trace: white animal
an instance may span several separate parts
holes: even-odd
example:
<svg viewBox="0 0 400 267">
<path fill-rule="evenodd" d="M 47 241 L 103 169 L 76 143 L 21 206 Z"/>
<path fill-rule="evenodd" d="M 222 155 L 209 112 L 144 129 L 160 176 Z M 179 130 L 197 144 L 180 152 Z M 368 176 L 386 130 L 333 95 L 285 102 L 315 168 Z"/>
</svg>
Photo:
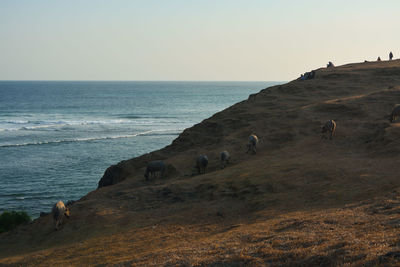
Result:
<svg viewBox="0 0 400 267">
<path fill-rule="evenodd" d="M 55 226 L 55 230 L 58 230 L 60 225 L 62 224 L 62 221 L 64 216 L 68 218 L 69 218 L 70 214 L 70 212 L 69 208 L 66 207 L 62 201 L 60 201 L 55 204 L 54 205 L 52 209 L 53 218 Z"/>
</svg>

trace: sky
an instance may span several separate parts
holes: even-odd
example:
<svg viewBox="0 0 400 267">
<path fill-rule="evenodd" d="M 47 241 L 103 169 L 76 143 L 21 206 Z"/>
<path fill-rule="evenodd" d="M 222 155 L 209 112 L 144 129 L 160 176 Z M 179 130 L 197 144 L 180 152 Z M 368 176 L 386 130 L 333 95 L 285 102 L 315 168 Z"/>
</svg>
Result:
<svg viewBox="0 0 400 267">
<path fill-rule="evenodd" d="M 387 59 L 389 52 L 393 52 L 395 58 L 400 56 L 400 20 L 398 16 L 400 1 L 396 0 L 338 0 L 332 1 L 310 0 L 301 1 L 291 0 L 242 0 L 203 0 L 199 1 L 177 0 L 112 0 L 73 0 L 67 1 L 45 0 L 0 0 L 0 80 L 87 80 L 236 81 L 285 81 L 295 79 L 302 73 L 324 66 L 330 61 L 337 65 L 368 60 Z"/>
</svg>

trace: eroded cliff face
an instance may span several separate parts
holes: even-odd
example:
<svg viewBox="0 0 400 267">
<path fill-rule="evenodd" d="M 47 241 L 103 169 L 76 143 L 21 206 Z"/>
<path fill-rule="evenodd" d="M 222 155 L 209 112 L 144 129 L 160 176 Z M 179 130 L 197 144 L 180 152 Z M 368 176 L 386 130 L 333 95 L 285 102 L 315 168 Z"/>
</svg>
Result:
<svg viewBox="0 0 400 267">
<path fill-rule="evenodd" d="M 14 233 L 3 234 L 0 239 L 0 263 L 12 263 L 18 265 L 78 265 L 87 264 L 156 265 L 209 265 L 213 264 L 282 265 L 348 264 L 352 265 L 397 264 L 396 252 L 400 231 L 398 227 L 400 200 L 400 165 L 397 159 L 400 152 L 400 123 L 390 123 L 388 117 L 394 105 L 400 103 L 400 61 L 353 64 L 327 69 L 317 69 L 315 79 L 304 81 L 293 81 L 283 85 L 268 88 L 186 130 L 167 147 L 117 164 L 107 169 L 97 189 L 71 205 L 71 217 L 60 231 L 54 233 L 50 216 L 44 216 Z M 143 176 L 147 163 L 153 160 L 164 160 L 168 165 L 168 174 L 165 178 L 146 181 Z M 192 175 L 196 157 L 205 153 L 210 160 L 206 175 Z M 321 127 L 328 119 L 335 119 L 337 127 L 333 140 L 321 140 Z M 256 155 L 246 154 L 247 139 L 252 132 L 260 138 Z M 225 169 L 220 170 L 219 153 L 228 150 L 232 161 Z"/>
</svg>

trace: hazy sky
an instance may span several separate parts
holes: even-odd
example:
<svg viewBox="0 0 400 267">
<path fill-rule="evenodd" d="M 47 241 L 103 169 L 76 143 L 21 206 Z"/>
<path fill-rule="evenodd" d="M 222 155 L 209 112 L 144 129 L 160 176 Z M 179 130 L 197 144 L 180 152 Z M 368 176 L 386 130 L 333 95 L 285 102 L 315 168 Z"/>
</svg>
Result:
<svg viewBox="0 0 400 267">
<path fill-rule="evenodd" d="M 278 81 L 294 79 L 303 72 L 323 66 L 331 59 L 336 65 L 375 59 L 379 56 L 383 59 L 387 59 L 389 51 L 393 51 L 395 57 L 400 57 L 400 0 L 369 1 L 365 0 L 328 1 L 314 0 L 305 1 L 231 0 L 201 0 L 197 1 L 181 0 L 125 0 L 81 0 L 77 1 L 35 0 L 0 0 L 0 80 L 237 80 L 273 80 Z"/>
</svg>

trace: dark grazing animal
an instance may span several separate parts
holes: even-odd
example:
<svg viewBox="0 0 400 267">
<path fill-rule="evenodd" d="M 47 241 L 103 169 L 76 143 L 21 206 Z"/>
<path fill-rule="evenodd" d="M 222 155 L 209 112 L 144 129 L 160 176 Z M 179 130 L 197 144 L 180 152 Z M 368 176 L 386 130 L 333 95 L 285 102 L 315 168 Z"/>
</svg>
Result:
<svg viewBox="0 0 400 267">
<path fill-rule="evenodd" d="M 68 218 L 69 218 L 70 214 L 70 212 L 69 208 L 66 207 L 62 201 L 60 201 L 55 204 L 54 205 L 52 209 L 52 213 L 55 226 L 55 230 L 58 230 L 60 225 L 62 224 L 62 220 L 64 216 Z"/>
<path fill-rule="evenodd" d="M 258 138 L 255 134 L 251 134 L 249 137 L 249 141 L 248 146 L 247 144 L 248 149 L 246 153 L 249 153 L 247 152 L 252 151 L 254 155 L 256 152 L 256 147 L 258 143 Z"/>
<path fill-rule="evenodd" d="M 165 171 L 166 167 L 165 163 L 162 161 L 152 161 L 148 163 L 144 176 L 146 180 L 149 180 L 149 173 L 153 179 L 154 177 L 155 179 L 157 171 L 159 174 L 160 172 L 160 178 L 163 178 L 164 176 Z"/>
<path fill-rule="evenodd" d="M 222 151 L 220 155 L 221 165 L 221 169 L 224 169 L 227 164 L 229 164 L 230 156 L 229 152 L 227 151 Z"/>
<path fill-rule="evenodd" d="M 400 104 L 397 104 L 393 109 L 393 110 L 390 116 L 390 120 L 392 123 L 396 120 L 399 115 L 400 117 Z"/>
<path fill-rule="evenodd" d="M 199 155 L 196 160 L 196 167 L 198 171 L 198 174 L 204 173 L 205 175 L 206 171 L 206 168 L 208 164 L 208 157 L 205 155 Z"/>
<path fill-rule="evenodd" d="M 325 133 L 329 132 L 329 139 L 333 139 L 332 138 L 336 129 L 336 122 L 333 120 L 328 120 L 322 128 L 322 133 L 326 134 Z M 321 139 L 323 138 L 327 139 L 326 135 L 323 135 L 322 134 Z"/>
</svg>

